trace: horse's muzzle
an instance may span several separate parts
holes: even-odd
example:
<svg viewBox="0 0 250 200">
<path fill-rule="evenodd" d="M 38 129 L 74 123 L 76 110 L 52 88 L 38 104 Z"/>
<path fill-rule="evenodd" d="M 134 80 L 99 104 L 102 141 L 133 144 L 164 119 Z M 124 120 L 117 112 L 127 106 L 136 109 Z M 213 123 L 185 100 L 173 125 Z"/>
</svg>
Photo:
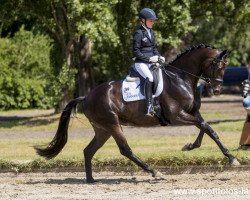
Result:
<svg viewBox="0 0 250 200">
<path fill-rule="evenodd" d="M 215 90 L 214 93 L 214 95 L 220 95 L 221 92 L 219 90 Z"/>
<path fill-rule="evenodd" d="M 220 95 L 221 91 L 221 87 L 220 86 L 213 89 L 214 96 L 215 95 Z"/>
</svg>

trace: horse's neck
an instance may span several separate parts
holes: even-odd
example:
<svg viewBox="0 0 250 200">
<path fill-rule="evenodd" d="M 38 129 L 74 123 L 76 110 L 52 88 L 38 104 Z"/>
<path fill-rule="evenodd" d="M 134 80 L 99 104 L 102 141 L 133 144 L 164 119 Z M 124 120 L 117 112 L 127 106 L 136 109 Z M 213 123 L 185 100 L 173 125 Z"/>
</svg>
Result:
<svg viewBox="0 0 250 200">
<path fill-rule="evenodd" d="M 202 62 L 198 59 L 191 59 L 187 62 L 186 60 L 186 63 L 184 57 L 183 59 L 177 60 L 172 64 L 177 67 L 177 68 L 181 70 L 179 70 L 179 74 L 183 75 L 184 79 L 189 82 L 192 83 L 193 86 L 196 86 L 199 79 L 196 77 L 200 77 L 202 74 Z M 187 72 L 189 73 L 186 73 Z"/>
</svg>

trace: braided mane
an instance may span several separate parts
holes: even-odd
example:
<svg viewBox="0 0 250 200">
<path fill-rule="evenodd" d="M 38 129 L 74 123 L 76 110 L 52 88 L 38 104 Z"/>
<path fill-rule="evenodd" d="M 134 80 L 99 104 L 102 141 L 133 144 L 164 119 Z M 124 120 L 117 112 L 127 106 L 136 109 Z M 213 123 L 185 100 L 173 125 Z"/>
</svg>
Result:
<svg viewBox="0 0 250 200">
<path fill-rule="evenodd" d="M 215 47 L 208 45 L 202 44 L 198 44 L 200 45 L 194 45 L 191 47 L 187 49 L 184 49 L 186 50 L 177 55 L 175 59 L 169 62 L 169 64 L 171 64 L 178 59 L 184 55 L 190 52 L 190 51 L 202 48 L 205 48 L 216 49 Z"/>
</svg>

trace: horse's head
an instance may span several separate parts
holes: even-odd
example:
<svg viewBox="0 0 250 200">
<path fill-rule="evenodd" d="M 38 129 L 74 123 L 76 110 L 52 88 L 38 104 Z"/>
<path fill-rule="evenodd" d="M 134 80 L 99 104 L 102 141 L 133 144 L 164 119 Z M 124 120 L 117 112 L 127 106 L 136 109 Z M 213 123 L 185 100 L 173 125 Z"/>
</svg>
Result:
<svg viewBox="0 0 250 200">
<path fill-rule="evenodd" d="M 204 62 L 206 63 L 204 67 L 203 68 L 203 76 L 207 78 L 209 86 L 211 89 L 214 95 L 219 95 L 221 92 L 221 86 L 223 82 L 223 78 L 226 65 L 227 65 L 226 58 L 228 56 L 228 52 L 229 51 L 225 50 L 220 53 L 218 53 L 215 57 L 211 58 L 208 59 L 208 62 Z"/>
</svg>

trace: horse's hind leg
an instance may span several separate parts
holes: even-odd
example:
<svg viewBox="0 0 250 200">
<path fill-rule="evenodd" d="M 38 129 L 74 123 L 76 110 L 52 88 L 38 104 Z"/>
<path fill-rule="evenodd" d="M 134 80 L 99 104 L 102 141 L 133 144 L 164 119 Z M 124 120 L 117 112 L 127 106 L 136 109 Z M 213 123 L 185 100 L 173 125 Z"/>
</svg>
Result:
<svg viewBox="0 0 250 200">
<path fill-rule="evenodd" d="M 121 154 L 126 157 L 130 159 L 132 161 L 137 165 L 147 172 L 151 173 L 153 177 L 160 176 L 161 176 L 161 174 L 155 170 L 150 167 L 133 153 L 127 142 L 127 141 L 124 135 L 120 125 L 115 125 L 117 126 L 113 127 L 112 135 L 116 142 L 119 148 Z"/>
<path fill-rule="evenodd" d="M 185 145 L 182 149 L 182 151 L 188 151 L 192 150 L 196 148 L 199 148 L 201 145 L 203 137 L 205 133 L 203 129 L 202 131 L 200 128 L 200 132 L 194 143 L 189 143 Z M 204 122 L 204 120 L 200 113 L 198 112 L 196 112 L 195 117 L 196 115 L 196 120 L 202 122 Z"/>
<path fill-rule="evenodd" d="M 199 148 L 201 145 L 202 140 L 204 135 L 204 131 L 202 130 L 200 130 L 200 132 L 194 143 L 189 143 L 185 145 L 182 149 L 182 151 L 188 151 L 192 150 L 196 148 Z"/>
<path fill-rule="evenodd" d="M 91 183 L 95 182 L 92 175 L 92 165 L 91 161 L 94 155 L 97 151 L 97 150 L 103 146 L 106 141 L 110 138 L 110 134 L 103 130 L 99 128 L 95 127 L 93 127 L 95 132 L 95 135 L 91 142 L 88 145 L 84 150 L 85 165 L 86 175 L 86 181 L 87 183 Z"/>
</svg>

